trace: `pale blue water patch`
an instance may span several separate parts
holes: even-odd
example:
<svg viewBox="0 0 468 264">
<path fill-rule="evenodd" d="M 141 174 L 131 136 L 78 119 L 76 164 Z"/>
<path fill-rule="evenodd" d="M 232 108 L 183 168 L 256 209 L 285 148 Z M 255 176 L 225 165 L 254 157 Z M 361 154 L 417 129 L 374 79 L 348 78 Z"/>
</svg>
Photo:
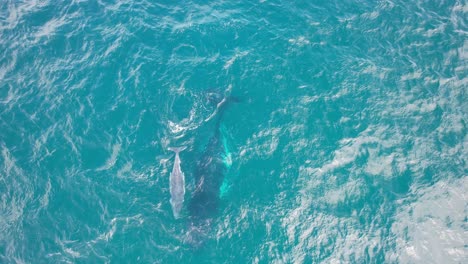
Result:
<svg viewBox="0 0 468 264">
<path fill-rule="evenodd" d="M 190 263 L 467 263 L 466 243 L 467 137 L 467 4 L 462 1 L 220 1 L 208 3 L 197 1 L 3 1 L 0 6 L 0 263 L 93 263 L 97 262 Z M 241 101 L 228 107 L 221 118 L 224 154 L 213 155 L 213 160 L 222 160 L 229 170 L 218 170 L 210 185 L 218 187 L 220 196 L 198 208 L 211 208 L 198 223 L 190 209 L 200 183 L 195 172 L 203 152 L 216 130 L 216 107 L 225 93 L 238 97 Z M 169 146 L 188 146 L 181 156 L 187 191 L 181 219 L 174 219 L 169 201 L 169 174 L 174 161 Z"/>
</svg>

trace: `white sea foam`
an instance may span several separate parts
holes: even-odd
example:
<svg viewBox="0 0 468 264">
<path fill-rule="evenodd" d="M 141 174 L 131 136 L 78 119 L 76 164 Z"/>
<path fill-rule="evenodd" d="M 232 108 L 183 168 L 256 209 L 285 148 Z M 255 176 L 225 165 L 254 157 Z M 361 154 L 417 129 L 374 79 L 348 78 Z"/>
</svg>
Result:
<svg viewBox="0 0 468 264">
<path fill-rule="evenodd" d="M 466 176 L 457 180 L 441 181 L 432 186 L 425 188 L 414 188 L 414 202 L 409 199 L 409 203 L 399 208 L 395 217 L 396 222 L 392 226 L 391 230 L 396 239 L 396 250 L 388 252 L 386 256 L 387 261 L 402 263 L 464 263 L 468 258 L 468 254 L 466 250 L 466 243 L 467 235 L 465 227 L 466 223 L 466 211 L 468 198 L 466 194 L 468 187 L 468 179 Z"/>
<path fill-rule="evenodd" d="M 236 51 L 235 55 L 233 56 L 227 61 L 226 62 L 223 67 L 225 69 L 223 70 L 228 70 L 232 65 L 238 58 L 241 58 L 245 56 L 249 53 L 248 51 L 244 51 L 240 52 L 241 51 Z"/>
<path fill-rule="evenodd" d="M 106 161 L 102 166 L 96 169 L 98 171 L 108 170 L 112 168 L 115 164 L 117 160 L 119 153 L 121 149 L 121 144 L 119 143 L 117 143 L 112 146 L 112 151 L 109 158 Z"/>
<path fill-rule="evenodd" d="M 46 37 L 50 37 L 55 34 L 56 31 L 65 24 L 66 24 L 66 21 L 64 17 L 60 17 L 62 18 L 55 18 L 48 21 L 36 32 L 35 37 L 38 38 Z"/>
<path fill-rule="evenodd" d="M 300 36 L 296 38 L 292 38 L 288 40 L 288 42 L 294 45 L 296 45 L 300 47 L 305 46 L 310 44 L 310 41 L 304 36 Z"/>
<path fill-rule="evenodd" d="M 51 194 L 50 195 L 51 189 L 51 184 L 50 177 L 47 181 L 45 193 L 44 194 L 40 199 L 41 208 L 45 210 L 46 210 L 49 203 L 49 198 Z"/>
</svg>

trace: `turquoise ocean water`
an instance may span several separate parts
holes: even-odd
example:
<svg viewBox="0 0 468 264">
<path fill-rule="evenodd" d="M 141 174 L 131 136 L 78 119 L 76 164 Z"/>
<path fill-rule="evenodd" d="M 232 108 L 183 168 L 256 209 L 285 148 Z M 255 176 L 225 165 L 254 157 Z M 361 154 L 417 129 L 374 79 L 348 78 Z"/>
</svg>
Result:
<svg viewBox="0 0 468 264">
<path fill-rule="evenodd" d="M 242 1 L 100 1 L 4 0 L 0 2 L 0 263 L 467 263 L 468 159 L 467 117 L 468 53 L 468 3 L 456 0 L 425 1 L 378 0 Z M 188 146 L 180 155 L 186 182 L 186 195 L 181 217 L 175 220 L 170 204 L 169 177 L 174 160 L 172 146 Z M 213 170 L 201 183 L 198 171 L 203 155 L 226 166 L 221 170 Z M 219 195 L 195 199 L 201 185 L 218 188 Z M 210 139 L 218 137 L 224 152 L 209 152 Z M 227 107 L 219 110 L 219 103 L 224 96 L 237 99 Z M 195 208 L 211 209 L 203 215 Z"/>
</svg>

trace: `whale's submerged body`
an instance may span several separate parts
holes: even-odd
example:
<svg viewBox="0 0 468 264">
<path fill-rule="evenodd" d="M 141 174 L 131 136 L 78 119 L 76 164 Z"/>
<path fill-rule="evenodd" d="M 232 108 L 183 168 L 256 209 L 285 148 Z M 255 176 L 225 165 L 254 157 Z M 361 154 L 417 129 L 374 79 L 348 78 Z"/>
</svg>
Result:
<svg viewBox="0 0 468 264">
<path fill-rule="evenodd" d="M 225 176 L 228 171 L 230 165 L 225 159 L 229 155 L 224 137 L 220 125 L 221 120 L 227 105 L 229 101 L 225 99 L 218 106 L 218 110 L 215 130 L 198 161 L 194 170 L 195 186 L 189 206 L 189 217 L 190 223 L 188 237 L 189 243 L 198 249 L 209 236 L 210 227 L 218 212 L 221 197 L 222 187 L 225 183 Z"/>
</svg>

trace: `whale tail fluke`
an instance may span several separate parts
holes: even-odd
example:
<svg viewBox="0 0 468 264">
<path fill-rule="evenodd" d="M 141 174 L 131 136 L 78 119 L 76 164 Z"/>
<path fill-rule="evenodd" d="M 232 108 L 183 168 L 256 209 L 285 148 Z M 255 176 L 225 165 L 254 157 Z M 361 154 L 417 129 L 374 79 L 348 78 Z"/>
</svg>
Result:
<svg viewBox="0 0 468 264">
<path fill-rule="evenodd" d="M 177 154 L 182 151 L 186 149 L 186 146 L 182 146 L 178 147 L 169 147 L 168 150 L 175 152 Z"/>
</svg>

